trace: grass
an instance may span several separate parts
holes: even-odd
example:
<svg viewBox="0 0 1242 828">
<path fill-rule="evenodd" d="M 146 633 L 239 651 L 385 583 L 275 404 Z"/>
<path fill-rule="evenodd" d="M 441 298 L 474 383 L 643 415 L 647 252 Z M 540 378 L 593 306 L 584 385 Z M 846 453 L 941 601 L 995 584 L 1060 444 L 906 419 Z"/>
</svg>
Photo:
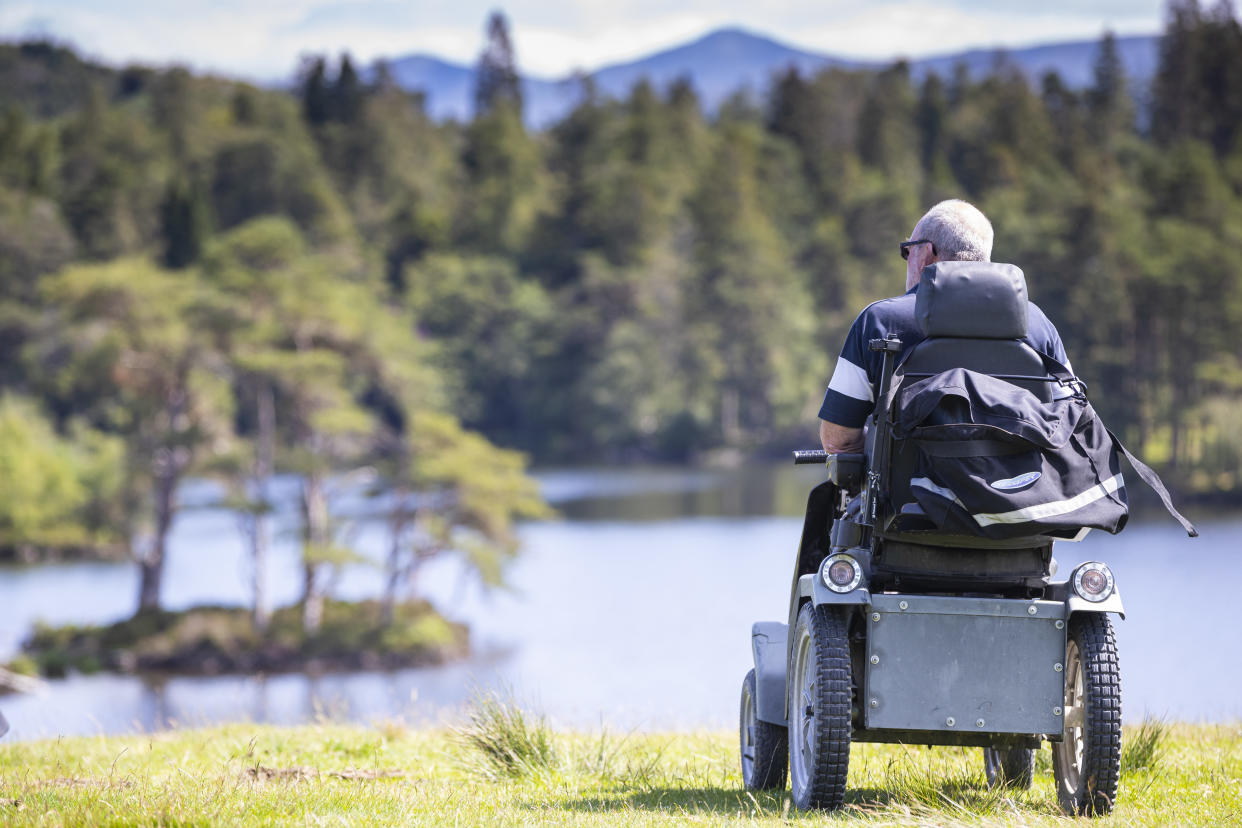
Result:
<svg viewBox="0 0 1242 828">
<path fill-rule="evenodd" d="M 1145 769 L 1154 770 L 1162 763 L 1169 729 L 1162 719 L 1147 718 L 1128 734 L 1129 738 L 1123 741 L 1123 746 L 1121 766 L 1123 773 Z"/>
<path fill-rule="evenodd" d="M 245 725 L 131 736 L 62 739 L 0 746 L 0 825 L 57 825 L 527 825 L 779 825 L 789 823 L 865 825 L 1057 825 L 1071 822 L 1057 810 L 1045 748 L 1031 791 L 989 790 L 984 783 L 979 749 L 854 745 L 846 810 L 839 814 L 799 813 L 790 809 L 787 792 L 755 794 L 741 790 L 733 733 L 575 733 L 551 731 L 538 719 L 513 719 L 513 707 L 494 697 L 492 707 L 476 706 L 476 719 L 459 730 L 410 730 L 396 723 L 367 728 L 324 723 L 293 728 Z M 1224 825 L 1242 822 L 1242 723 L 1215 726 L 1161 725 L 1146 767 L 1129 760 L 1115 814 L 1098 825 Z M 1137 745 L 1144 727 L 1134 727 L 1125 735 Z M 508 752 L 525 758 L 515 763 L 496 758 Z"/>
<path fill-rule="evenodd" d="M 481 759 L 483 774 L 490 778 L 502 776 L 525 776 L 550 770 L 556 760 L 552 734 L 544 718 L 530 713 L 511 701 L 509 694 L 488 693 L 477 695 L 470 709 L 468 724 L 455 732 L 462 744 L 473 749 Z"/>
</svg>

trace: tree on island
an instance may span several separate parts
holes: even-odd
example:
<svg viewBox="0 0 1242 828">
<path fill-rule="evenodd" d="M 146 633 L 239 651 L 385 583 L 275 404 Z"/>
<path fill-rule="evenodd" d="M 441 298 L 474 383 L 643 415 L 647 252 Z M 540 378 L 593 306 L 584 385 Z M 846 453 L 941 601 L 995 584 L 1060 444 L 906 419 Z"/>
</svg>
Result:
<svg viewBox="0 0 1242 828">
<path fill-rule="evenodd" d="M 395 603 L 414 590 L 419 569 L 428 560 L 451 552 L 458 555 L 466 568 L 477 574 L 485 587 L 503 584 L 503 566 L 517 554 L 516 520 L 548 518 L 552 513 L 540 498 L 534 481 L 525 474 L 526 459 L 519 453 L 498 448 L 480 435 L 464 430 L 453 416 L 433 410 L 410 411 L 408 419 L 392 441 L 379 444 L 384 453 L 378 463 L 383 494 L 390 500 L 389 523 L 389 549 L 385 564 L 385 584 L 382 600 L 384 623 L 391 621 Z"/>
<path fill-rule="evenodd" d="M 389 555 L 384 615 L 386 620 L 413 561 L 448 552 L 460 552 L 488 583 L 497 583 L 501 562 L 517 551 L 512 529 L 514 519 L 541 515 L 540 502 L 519 455 L 497 449 L 481 436 L 463 430 L 456 417 L 443 410 L 439 374 L 430 366 L 428 348 L 414 333 L 410 319 L 377 301 L 366 268 L 344 255 L 313 251 L 290 222 L 270 217 L 246 224 L 223 237 L 203 266 L 207 280 L 226 300 L 229 321 L 219 327 L 218 349 L 230 355 L 245 440 L 236 443 L 248 455 L 235 465 L 243 496 L 238 501 L 256 573 L 261 572 L 266 535 L 265 516 L 272 509 L 266 478 L 279 469 L 299 477 L 303 567 L 303 627 L 310 634 L 321 625 L 330 569 L 361 560 L 342 535 L 332 494 L 375 464 L 393 504 L 390 523 L 398 556 Z M 263 601 L 260 584 L 256 581 L 255 607 Z"/>
<path fill-rule="evenodd" d="M 233 406 L 224 359 L 203 334 L 216 307 L 213 297 L 198 281 L 162 270 L 143 260 L 121 260 L 107 264 L 74 266 L 43 282 L 43 300 L 55 310 L 35 347 L 45 372 L 41 377 L 44 392 L 60 410 L 73 411 L 97 427 L 120 435 L 125 443 L 125 496 L 128 507 L 116 531 L 127 539 L 140 572 L 138 611 L 159 609 L 169 531 L 179 506 L 177 496 L 179 485 L 204 457 L 222 448 L 230 437 Z"/>
</svg>

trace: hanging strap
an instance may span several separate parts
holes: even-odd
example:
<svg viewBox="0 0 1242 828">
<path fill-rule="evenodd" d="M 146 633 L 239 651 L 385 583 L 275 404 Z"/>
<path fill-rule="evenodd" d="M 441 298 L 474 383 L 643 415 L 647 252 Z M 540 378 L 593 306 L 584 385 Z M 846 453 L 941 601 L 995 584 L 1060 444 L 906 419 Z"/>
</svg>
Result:
<svg viewBox="0 0 1242 828">
<path fill-rule="evenodd" d="M 1068 389 L 1078 396 L 1086 398 L 1087 388 L 1085 383 L 1071 372 L 1067 367 L 1054 358 L 1040 351 L 1035 349 L 1042 361 L 1046 371 L 1058 384 Z"/>
<path fill-rule="evenodd" d="M 1142 480 L 1157 493 L 1166 509 L 1182 526 L 1187 532 L 1190 537 L 1198 537 L 1199 533 L 1193 524 L 1187 519 L 1173 506 L 1171 496 L 1156 472 L 1131 453 L 1111 430 L 1106 429 L 1115 446 L 1126 458 Z"/>
</svg>

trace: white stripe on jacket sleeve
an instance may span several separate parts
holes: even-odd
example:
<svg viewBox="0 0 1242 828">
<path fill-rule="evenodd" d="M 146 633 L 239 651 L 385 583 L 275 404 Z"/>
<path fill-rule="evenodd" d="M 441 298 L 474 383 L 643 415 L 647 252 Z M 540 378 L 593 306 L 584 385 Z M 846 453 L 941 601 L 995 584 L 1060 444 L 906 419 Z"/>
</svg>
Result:
<svg viewBox="0 0 1242 828">
<path fill-rule="evenodd" d="M 845 396 L 868 402 L 874 402 L 874 392 L 866 371 L 843 357 L 839 357 L 831 379 L 828 388 Z"/>
</svg>

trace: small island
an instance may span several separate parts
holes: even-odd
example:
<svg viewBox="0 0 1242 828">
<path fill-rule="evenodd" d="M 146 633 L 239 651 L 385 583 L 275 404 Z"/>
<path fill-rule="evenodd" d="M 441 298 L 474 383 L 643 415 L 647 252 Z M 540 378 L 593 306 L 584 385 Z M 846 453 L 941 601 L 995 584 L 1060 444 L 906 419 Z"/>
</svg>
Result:
<svg viewBox="0 0 1242 828">
<path fill-rule="evenodd" d="M 380 601 L 327 601 L 320 626 L 310 633 L 303 628 L 300 606 L 290 606 L 274 611 L 265 630 L 255 630 L 249 610 L 241 607 L 197 607 L 182 611 L 146 611 L 117 623 L 100 626 L 38 626 L 10 667 L 14 672 L 58 679 L 72 672 L 160 673 L 182 675 L 205 675 L 393 669 L 441 664 L 467 656 L 469 636 L 465 625 L 445 619 L 428 601 L 413 601 L 394 605 L 388 618 Z"/>
</svg>

